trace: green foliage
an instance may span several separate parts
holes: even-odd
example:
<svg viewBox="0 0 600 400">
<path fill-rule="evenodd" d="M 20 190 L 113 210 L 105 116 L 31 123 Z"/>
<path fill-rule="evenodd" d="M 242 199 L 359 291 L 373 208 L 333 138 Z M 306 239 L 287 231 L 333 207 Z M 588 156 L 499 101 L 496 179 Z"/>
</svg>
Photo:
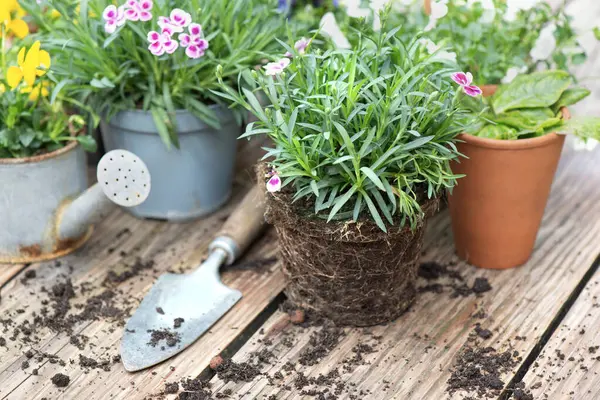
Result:
<svg viewBox="0 0 600 400">
<path fill-rule="evenodd" d="M 571 84 L 572 80 L 569 74 L 564 71 L 549 71 L 544 73 L 517 76 L 509 85 L 501 87 L 493 96 L 491 101 L 495 112 L 500 115 L 508 110 L 526 108 L 547 107 L 557 102 L 563 93 Z"/>
<path fill-rule="evenodd" d="M 8 77 L 10 68 L 23 70 L 27 68 L 24 64 L 24 60 L 18 60 L 17 52 L 22 48 L 24 53 L 30 51 L 31 47 L 25 45 L 29 38 L 22 40 L 15 38 L 10 48 L 7 42 L 8 34 L 5 30 L 4 25 L 0 23 L 0 158 L 24 158 L 54 151 L 64 147 L 68 142 L 77 140 L 86 151 L 95 151 L 96 143 L 90 136 L 82 135 L 85 125 L 85 119 L 73 111 L 79 105 L 76 100 L 63 96 L 56 97 L 53 102 L 47 97 L 55 82 L 52 69 L 42 68 L 35 64 L 37 75 L 32 85 L 23 81 L 13 83 L 14 88 L 10 86 Z"/>
<path fill-rule="evenodd" d="M 61 15 L 59 19 L 50 21 L 35 0 L 24 0 L 24 6 L 41 26 L 42 39 L 56 56 L 53 68 L 56 75 L 70 83 L 64 89 L 101 115 L 111 116 L 120 110 L 141 109 L 151 112 L 165 144 L 178 146 L 174 116 L 176 109 L 186 109 L 211 126 L 219 129 L 219 121 L 209 105 L 215 103 L 227 103 L 210 92 L 218 87 L 215 70 L 221 64 L 224 83 L 237 89 L 236 79 L 240 71 L 259 65 L 264 56 L 278 46 L 275 38 L 285 33 L 285 17 L 277 11 L 277 0 L 154 0 L 153 19 L 149 21 L 128 22 L 111 35 L 105 32 L 102 14 L 107 5 L 113 4 L 113 0 L 46 0 L 47 6 L 56 9 Z M 210 43 L 204 56 L 197 59 L 189 59 L 181 47 L 174 53 L 157 57 L 149 52 L 147 34 L 151 31 L 160 31 L 157 21 L 159 16 L 168 16 L 173 8 L 180 8 L 191 14 L 193 22 L 201 24 L 205 39 Z M 124 4 L 126 0 L 119 0 L 118 4 Z"/>
<path fill-rule="evenodd" d="M 495 7 L 495 14 L 492 23 L 483 18 L 486 11 L 479 2 L 470 4 L 464 1 L 448 1 L 448 14 L 438 20 L 436 26 L 424 35 L 437 44 L 451 46 L 457 55 L 457 61 L 462 70 L 472 72 L 478 84 L 499 84 L 510 68 L 522 68 L 526 71 L 532 72 L 540 68 L 547 69 L 558 69 L 570 71 L 572 66 L 583 63 L 586 59 L 586 53 L 577 42 L 576 34 L 571 25 L 572 18 L 566 15 L 562 7 L 554 11 L 547 2 L 541 1 L 530 9 L 518 11 L 515 20 L 507 20 L 507 6 L 505 0 L 493 0 Z M 533 60 L 530 54 L 543 28 L 549 25 L 557 26 L 553 34 L 557 46 L 546 60 Z"/>
<path fill-rule="evenodd" d="M 96 142 L 89 136 L 77 136 L 84 129 L 85 119 L 78 115 L 68 115 L 61 100 L 51 105 L 47 99 L 41 98 L 34 102 L 30 101 L 27 96 L 22 95 L 14 91 L 7 91 L 0 96 L 0 158 L 19 158 L 31 156 L 60 149 L 69 141 L 76 140 L 88 151 L 96 151 Z"/>
<path fill-rule="evenodd" d="M 458 156 L 454 143 L 455 137 L 463 129 L 458 122 L 463 116 L 458 106 L 460 93 L 449 77 L 451 71 L 443 68 L 423 53 L 416 39 L 407 44 L 399 38 L 398 30 L 383 29 L 379 34 L 361 37 L 354 51 L 330 50 L 324 52 L 310 47 L 305 55 L 299 54 L 286 45 L 286 49 L 294 54 L 290 65 L 280 75 L 270 76 L 262 72 L 246 71 L 240 76 L 251 88 L 236 92 L 224 83 L 222 96 L 243 106 L 258 118 L 257 122 L 249 124 L 244 136 L 267 134 L 274 143 L 265 156 L 280 176 L 285 190 L 294 194 L 294 199 L 313 206 L 315 215 L 320 218 L 357 220 L 367 214 L 384 231 L 391 225 L 409 223 L 413 228 L 423 216 L 420 204 L 426 197 L 430 198 L 455 185 L 457 177 L 450 171 L 449 162 Z M 268 106 L 262 106 L 258 96 L 265 96 Z"/>
<path fill-rule="evenodd" d="M 589 90 L 582 88 L 568 88 L 572 83 L 572 78 L 565 71 L 544 71 L 516 77 L 510 84 L 500 87 L 492 97 L 477 104 L 472 102 L 468 105 L 470 110 L 479 117 L 479 122 L 469 133 L 486 138 L 508 140 L 537 137 L 552 132 L 570 133 L 585 138 L 600 138 L 600 119 L 594 118 L 565 120 L 561 108 L 575 104 L 590 94 Z"/>
</svg>

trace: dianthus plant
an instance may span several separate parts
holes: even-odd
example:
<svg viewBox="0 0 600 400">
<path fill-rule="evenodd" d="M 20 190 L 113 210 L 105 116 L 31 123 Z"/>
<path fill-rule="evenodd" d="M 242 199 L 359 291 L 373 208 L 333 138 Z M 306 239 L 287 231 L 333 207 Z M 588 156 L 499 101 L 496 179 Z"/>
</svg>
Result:
<svg viewBox="0 0 600 400">
<path fill-rule="evenodd" d="M 151 112 L 159 132 L 167 145 L 178 144 L 174 115 L 177 109 L 186 109 L 213 127 L 218 128 L 219 122 L 210 104 L 224 101 L 209 91 L 218 87 L 215 72 L 216 65 L 221 65 L 225 83 L 235 87 L 238 74 L 242 70 L 259 64 L 264 57 L 262 53 L 277 45 L 275 37 L 285 31 L 285 16 L 277 12 L 277 0 L 80 0 L 22 0 L 24 4 L 45 37 L 45 41 L 56 56 L 54 69 L 56 75 L 61 77 L 81 100 L 107 118 L 119 111 L 129 109 L 143 109 Z M 60 21 L 48 20 L 48 9 L 54 10 L 53 15 Z"/>
<path fill-rule="evenodd" d="M 477 96 L 482 92 L 471 83 L 472 75 L 461 73 L 452 77 L 452 71 L 425 52 L 416 38 L 409 43 L 401 41 L 397 28 L 360 37 L 358 44 L 353 50 L 331 50 L 323 52 L 310 46 L 284 46 L 289 55 L 267 65 L 260 71 L 245 71 L 241 78 L 249 84 L 237 93 L 224 84 L 222 96 L 243 106 L 254 114 L 259 120 L 248 125 L 245 136 L 267 134 L 274 143 L 265 156 L 273 168 L 266 180 L 269 192 L 282 191 L 293 195 L 294 200 L 303 200 L 302 204 L 314 206 L 314 216 L 328 219 L 349 220 L 372 219 L 384 232 L 392 225 L 410 224 L 414 228 L 423 217 L 421 206 L 427 198 L 431 198 L 454 186 L 458 177 L 451 172 L 449 162 L 458 156 L 454 143 L 457 134 L 462 131 L 463 112 L 459 107 L 460 97 L 467 95 Z M 259 94 L 264 94 L 268 101 L 259 101 Z"/>
</svg>

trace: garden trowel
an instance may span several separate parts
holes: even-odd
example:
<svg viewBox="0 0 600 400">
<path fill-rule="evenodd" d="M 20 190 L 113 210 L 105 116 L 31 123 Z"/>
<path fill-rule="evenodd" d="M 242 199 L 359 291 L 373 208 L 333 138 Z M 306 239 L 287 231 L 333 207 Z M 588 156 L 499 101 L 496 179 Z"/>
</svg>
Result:
<svg viewBox="0 0 600 400">
<path fill-rule="evenodd" d="M 178 274 L 168 273 L 161 276 L 143 299 L 139 307 L 127 323 L 121 343 L 121 358 L 126 370 L 137 371 L 157 364 L 177 354 L 190 345 L 204 333 L 242 297 L 242 293 L 226 286 L 220 280 L 219 267 L 232 264 L 260 233 L 264 224 L 264 203 L 261 190 L 255 185 L 244 198 L 225 223 L 220 233 L 209 245 L 209 256 L 196 270 L 188 274 Z"/>
</svg>

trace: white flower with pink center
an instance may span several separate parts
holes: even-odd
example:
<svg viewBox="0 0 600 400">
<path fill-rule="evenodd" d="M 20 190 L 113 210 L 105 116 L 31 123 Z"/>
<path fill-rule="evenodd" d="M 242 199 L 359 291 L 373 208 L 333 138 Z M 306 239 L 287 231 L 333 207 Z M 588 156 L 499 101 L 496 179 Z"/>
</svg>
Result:
<svg viewBox="0 0 600 400">
<path fill-rule="evenodd" d="M 457 72 L 453 74 L 452 73 L 451 77 L 454 82 L 461 86 L 464 92 L 469 96 L 474 97 L 482 94 L 482 90 L 477 86 L 472 84 L 473 77 L 470 72 L 465 73 L 463 72 Z"/>
<path fill-rule="evenodd" d="M 103 18 L 105 22 L 105 31 L 110 34 L 115 32 L 117 28 L 124 25 L 126 21 L 125 12 L 125 8 L 122 6 L 117 8 L 117 7 L 113 5 L 108 5 L 103 12 Z"/>
<path fill-rule="evenodd" d="M 282 183 L 280 178 L 277 173 L 273 173 L 273 174 L 267 182 L 266 185 L 267 191 L 271 192 L 272 193 L 280 191 Z"/>
<path fill-rule="evenodd" d="M 148 21 L 152 19 L 152 15 L 150 11 L 152 10 L 153 4 L 152 0 L 128 0 L 126 3 L 125 17 L 131 21 Z"/>
<path fill-rule="evenodd" d="M 290 63 L 290 59 L 285 57 L 276 62 L 273 62 L 269 63 L 263 67 L 265 70 L 266 75 L 268 75 L 272 76 L 280 74 Z"/>
<path fill-rule="evenodd" d="M 156 56 L 160 56 L 166 53 L 171 54 L 175 52 L 179 46 L 179 43 L 168 35 L 164 33 L 160 33 L 155 31 L 148 32 L 147 38 L 150 43 L 148 48 L 152 54 Z"/>
<path fill-rule="evenodd" d="M 169 17 L 161 16 L 158 19 L 158 24 L 161 28 L 162 32 L 170 36 L 171 36 L 175 33 L 178 33 L 183 32 L 184 28 L 173 23 Z"/>
<path fill-rule="evenodd" d="M 194 44 L 189 45 L 186 49 L 186 54 L 189 58 L 196 59 L 201 57 L 205 55 L 205 50 L 209 47 L 208 43 L 205 39 L 197 38 L 194 40 Z"/>
<path fill-rule="evenodd" d="M 186 47 L 192 44 L 198 45 L 202 37 L 202 26 L 196 23 L 191 23 L 188 28 L 189 34 L 185 33 L 181 33 L 178 38 L 182 47 Z"/>
<path fill-rule="evenodd" d="M 202 38 L 202 28 L 200 24 L 194 23 L 190 23 L 188 27 L 189 34 L 185 33 L 180 34 L 178 38 L 182 47 L 186 48 L 186 54 L 189 58 L 196 59 L 204 56 L 206 49 L 208 49 L 209 45 L 208 41 Z"/>
<path fill-rule="evenodd" d="M 188 26 L 192 22 L 192 18 L 190 14 L 180 9 L 176 8 L 171 11 L 169 20 L 170 19 L 171 23 L 177 26 L 184 28 Z"/>
</svg>

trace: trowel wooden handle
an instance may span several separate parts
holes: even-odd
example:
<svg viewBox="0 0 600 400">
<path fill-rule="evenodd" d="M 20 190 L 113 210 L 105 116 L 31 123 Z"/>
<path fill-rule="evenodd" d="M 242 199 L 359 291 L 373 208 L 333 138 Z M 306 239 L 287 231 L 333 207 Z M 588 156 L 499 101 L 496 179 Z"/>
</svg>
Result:
<svg viewBox="0 0 600 400">
<path fill-rule="evenodd" d="M 241 202 L 229 217 L 223 226 L 217 238 L 211 245 L 210 248 L 218 247 L 226 250 L 229 254 L 228 264 L 230 264 L 249 247 L 261 232 L 265 225 L 264 218 L 265 211 L 264 190 L 258 185 L 254 185 Z M 228 246 L 227 239 L 231 240 L 235 246 Z M 236 247 L 233 249 L 226 247 Z"/>
</svg>

